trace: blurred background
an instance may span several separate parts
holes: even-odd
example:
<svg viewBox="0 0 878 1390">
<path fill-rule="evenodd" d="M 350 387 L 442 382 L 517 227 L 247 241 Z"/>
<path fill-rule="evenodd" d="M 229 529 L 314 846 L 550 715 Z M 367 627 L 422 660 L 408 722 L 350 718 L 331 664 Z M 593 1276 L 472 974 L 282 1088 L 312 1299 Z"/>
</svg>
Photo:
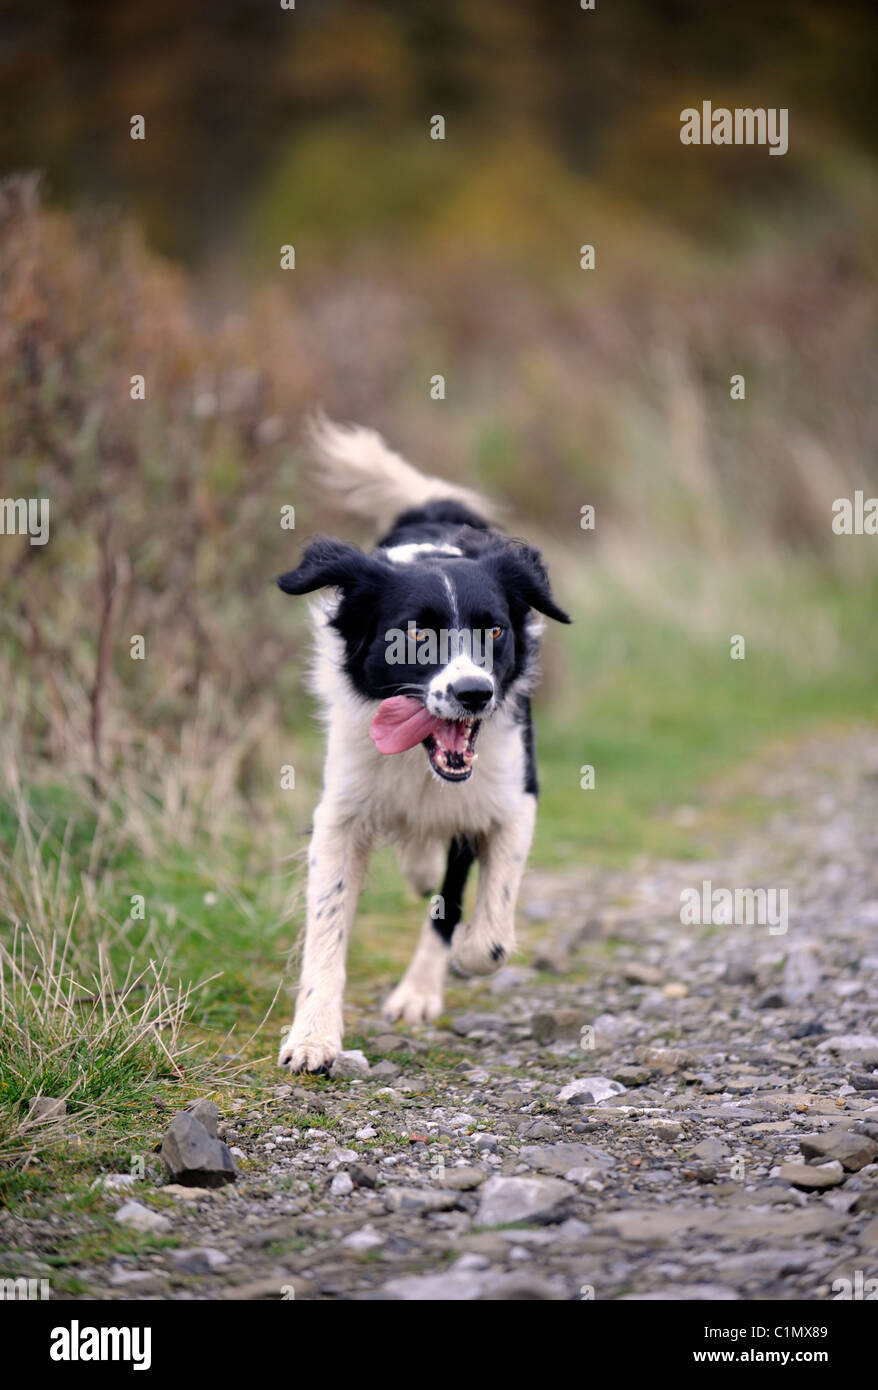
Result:
<svg viewBox="0 0 878 1390">
<path fill-rule="evenodd" d="M 184 979 L 208 973 L 220 941 L 232 970 L 206 995 L 202 1023 L 217 1028 L 263 1009 L 291 938 L 288 913 L 319 782 L 321 747 L 301 681 L 309 647 L 303 607 L 271 589 L 308 535 L 324 529 L 371 541 L 326 507 L 308 479 L 301 426 L 312 409 L 377 427 L 418 465 L 483 488 L 507 503 L 509 527 L 542 543 L 575 628 L 548 634 L 538 720 L 545 796 L 534 858 L 546 866 L 692 852 L 692 830 L 710 816 L 709 787 L 767 744 L 876 715 L 876 538 L 832 534 L 833 499 L 876 491 L 878 202 L 873 88 L 878 26 L 871 6 L 766 0 L 758 4 L 542 4 L 529 0 L 299 4 L 293 12 L 256 0 L 152 0 L 146 4 L 5 0 L 0 30 L 0 492 L 51 499 L 51 543 L 0 539 L 2 759 L 0 917 L 46 935 L 69 927 L 84 951 L 168 959 Z M 681 146 L 680 110 L 708 99 L 716 106 L 789 107 L 790 148 Z M 366 928 L 353 957 L 394 970 L 410 948 L 404 890 L 383 880 L 366 892 Z M 128 919 L 133 893 L 148 900 L 145 920 Z M 131 635 L 146 638 L 146 661 L 130 659 Z M 280 528 L 282 506 L 296 507 L 296 533 Z M 296 791 L 281 790 L 281 766 L 296 767 Z M 146 400 L 129 399 L 133 373 L 145 377 Z M 428 138 L 433 115 L 446 118 L 445 141 Z M 730 660 L 732 636 L 746 638 L 746 661 Z M 745 376 L 745 400 L 730 399 L 731 375 Z M 596 507 L 596 530 L 580 529 L 583 505 Z M 595 269 L 580 269 L 581 245 L 595 246 Z M 146 139 L 130 139 L 131 116 L 145 117 Z M 280 269 L 282 245 L 295 246 L 295 270 Z M 584 764 L 595 766 L 596 790 L 579 787 Z M 446 377 L 445 400 L 430 399 L 433 375 Z"/>
</svg>

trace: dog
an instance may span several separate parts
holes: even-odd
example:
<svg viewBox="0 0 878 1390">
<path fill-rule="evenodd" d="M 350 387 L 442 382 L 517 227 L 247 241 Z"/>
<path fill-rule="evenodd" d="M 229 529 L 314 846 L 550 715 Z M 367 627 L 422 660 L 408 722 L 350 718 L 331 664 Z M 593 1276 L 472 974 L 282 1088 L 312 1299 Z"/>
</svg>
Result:
<svg viewBox="0 0 878 1390">
<path fill-rule="evenodd" d="M 312 611 L 317 642 L 313 686 L 324 711 L 328 732 L 323 794 L 315 813 L 308 857 L 305 936 L 294 1021 L 280 1049 L 279 1064 L 292 1071 L 327 1072 L 342 1047 L 346 951 L 370 851 L 376 840 L 395 842 L 405 877 L 422 896 L 433 895 L 412 962 L 383 1008 L 389 1022 L 423 1023 L 442 1013 L 445 974 L 489 975 L 508 960 L 515 944 L 514 908 L 534 829 L 538 788 L 530 695 L 538 677 L 537 656 L 543 616 L 568 624 L 570 617 L 555 603 L 539 549 L 508 537 L 492 523 L 493 508 L 473 491 L 422 475 L 368 429 L 338 426 L 323 418 L 312 429 L 324 483 L 351 512 L 387 530 L 370 554 L 339 540 L 317 536 L 306 548 L 297 567 L 276 580 L 284 594 L 303 595 L 323 591 Z M 476 860 L 479 884 L 471 922 L 462 921 L 464 886 Z"/>
</svg>

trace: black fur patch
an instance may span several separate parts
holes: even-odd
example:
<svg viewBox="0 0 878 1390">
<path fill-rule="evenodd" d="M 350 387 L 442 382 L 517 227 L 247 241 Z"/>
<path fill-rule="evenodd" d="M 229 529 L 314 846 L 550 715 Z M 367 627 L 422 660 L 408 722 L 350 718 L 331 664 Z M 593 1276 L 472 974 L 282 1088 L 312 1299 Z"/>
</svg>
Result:
<svg viewBox="0 0 878 1390">
<path fill-rule="evenodd" d="M 466 837 L 453 837 L 449 847 L 446 870 L 441 890 L 445 915 L 443 919 L 433 919 L 433 926 L 445 943 L 449 944 L 454 931 L 462 918 L 464 892 L 469 872 L 476 857 L 475 843 Z"/>
<path fill-rule="evenodd" d="M 522 726 L 522 734 L 525 756 L 525 775 L 524 790 L 536 797 L 539 791 L 536 762 L 535 735 L 531 710 L 531 703 L 529 697 L 521 695 L 519 699 L 519 708 L 517 717 Z"/>
</svg>

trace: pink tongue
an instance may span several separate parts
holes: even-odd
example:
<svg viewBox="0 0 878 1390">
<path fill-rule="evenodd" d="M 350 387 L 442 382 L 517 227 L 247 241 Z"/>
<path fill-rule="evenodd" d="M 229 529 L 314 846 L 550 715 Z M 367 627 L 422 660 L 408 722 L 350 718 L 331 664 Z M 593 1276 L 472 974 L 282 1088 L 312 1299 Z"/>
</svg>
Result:
<svg viewBox="0 0 878 1390">
<path fill-rule="evenodd" d="M 445 722 L 430 714 L 418 700 L 404 696 L 396 696 L 383 701 L 373 719 L 370 729 L 370 735 L 378 751 L 383 754 L 396 754 L 414 747 L 441 725 Z"/>
</svg>

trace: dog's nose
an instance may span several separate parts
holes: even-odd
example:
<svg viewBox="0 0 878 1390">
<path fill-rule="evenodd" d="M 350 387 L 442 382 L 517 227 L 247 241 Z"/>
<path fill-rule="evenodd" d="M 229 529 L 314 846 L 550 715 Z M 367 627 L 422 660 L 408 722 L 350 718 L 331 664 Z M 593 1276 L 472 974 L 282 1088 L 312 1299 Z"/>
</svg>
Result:
<svg viewBox="0 0 878 1390">
<path fill-rule="evenodd" d="M 467 680 L 451 686 L 450 692 L 458 703 L 469 712 L 473 714 L 477 713 L 484 709 L 490 701 L 494 692 L 493 684 L 489 681 L 481 681 Z"/>
</svg>

